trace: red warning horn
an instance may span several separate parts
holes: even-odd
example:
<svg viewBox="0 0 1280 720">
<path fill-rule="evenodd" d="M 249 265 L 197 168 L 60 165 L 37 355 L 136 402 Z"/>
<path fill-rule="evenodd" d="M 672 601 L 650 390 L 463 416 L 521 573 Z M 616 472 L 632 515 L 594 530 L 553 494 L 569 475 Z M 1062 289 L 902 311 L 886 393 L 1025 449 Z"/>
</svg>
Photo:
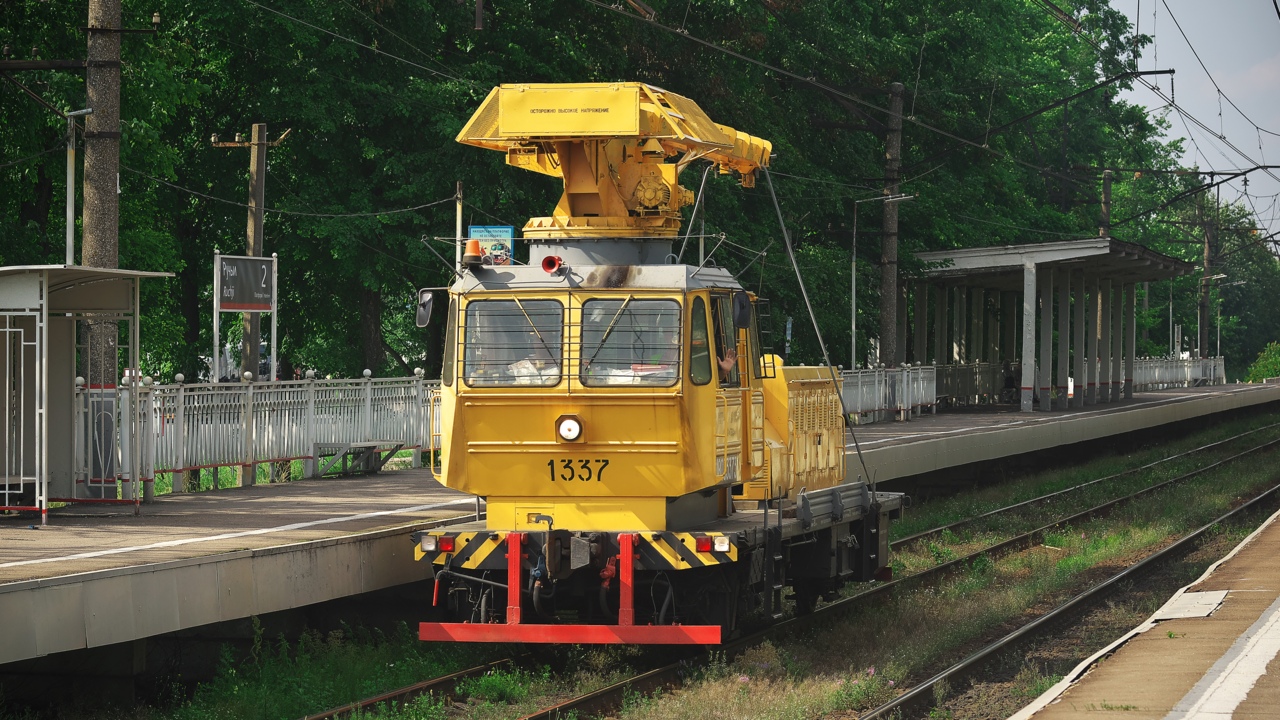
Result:
<svg viewBox="0 0 1280 720">
<path fill-rule="evenodd" d="M 549 274 L 554 274 L 559 272 L 563 265 L 562 257 L 551 255 L 549 256 L 545 256 L 541 261 L 541 266 L 544 271 Z"/>
</svg>

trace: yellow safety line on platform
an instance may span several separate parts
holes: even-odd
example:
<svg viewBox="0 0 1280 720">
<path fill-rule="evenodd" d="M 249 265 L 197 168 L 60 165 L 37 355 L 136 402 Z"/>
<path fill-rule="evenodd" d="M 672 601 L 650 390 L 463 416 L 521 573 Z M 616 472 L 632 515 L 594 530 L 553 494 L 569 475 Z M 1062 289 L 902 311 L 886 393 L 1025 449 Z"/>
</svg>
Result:
<svg viewBox="0 0 1280 720">
<path fill-rule="evenodd" d="M 208 536 L 158 542 L 149 544 L 87 552 L 64 556 L 0 563 L 0 568 L 6 568 L 71 560 L 88 559 L 143 550 L 166 548 L 204 542 L 232 539 L 243 537 L 295 530 L 317 526 L 390 515 L 424 511 L 465 504 L 471 505 L 476 501 L 473 497 L 467 497 L 443 503 L 415 506 L 291 524 L 287 525 Z"/>
</svg>

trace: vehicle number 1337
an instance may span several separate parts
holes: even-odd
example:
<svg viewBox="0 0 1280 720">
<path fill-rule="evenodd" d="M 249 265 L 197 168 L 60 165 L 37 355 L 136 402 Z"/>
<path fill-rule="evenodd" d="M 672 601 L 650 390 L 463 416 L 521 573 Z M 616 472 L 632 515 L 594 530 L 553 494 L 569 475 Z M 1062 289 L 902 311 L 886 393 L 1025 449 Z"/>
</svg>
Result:
<svg viewBox="0 0 1280 720">
<path fill-rule="evenodd" d="M 606 459 L 592 459 L 563 458 L 547 460 L 551 482 L 559 481 L 566 482 L 574 480 L 589 482 L 593 480 L 599 482 L 603 481 L 603 475 L 611 460 Z"/>
</svg>

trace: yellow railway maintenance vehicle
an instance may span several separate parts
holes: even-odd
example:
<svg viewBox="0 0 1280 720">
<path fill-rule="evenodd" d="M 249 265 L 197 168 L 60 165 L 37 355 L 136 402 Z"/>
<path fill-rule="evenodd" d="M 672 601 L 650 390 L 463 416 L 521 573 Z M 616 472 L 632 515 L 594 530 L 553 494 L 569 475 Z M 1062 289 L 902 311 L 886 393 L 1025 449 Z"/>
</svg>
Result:
<svg viewBox="0 0 1280 720">
<path fill-rule="evenodd" d="M 902 498 L 846 480 L 845 433 L 840 397 L 830 368 L 786 367 L 761 348 L 755 300 L 725 269 L 680 265 L 671 247 L 693 194 L 678 184 L 679 172 L 701 159 L 750 188 L 770 159 L 771 143 L 714 122 L 691 100 L 640 82 L 555 85 L 519 84 L 496 87 L 457 137 L 459 142 L 506 153 L 507 164 L 562 178 L 565 190 L 551 217 L 531 218 L 522 230 L 532 258 L 527 266 L 490 265 L 470 242 L 459 278 L 449 290 L 443 371 L 432 443 L 442 484 L 486 499 L 487 520 L 415 533 L 416 554 L 435 578 L 435 600 L 455 621 L 421 623 L 420 638 L 431 641 L 714 644 L 735 630 L 739 617 L 758 608 L 780 615 L 784 589 L 791 587 L 801 613 L 846 581 L 866 581 L 888 569 L 887 525 L 901 512 Z M 430 295 L 423 291 L 419 322 L 430 312 Z"/>
</svg>

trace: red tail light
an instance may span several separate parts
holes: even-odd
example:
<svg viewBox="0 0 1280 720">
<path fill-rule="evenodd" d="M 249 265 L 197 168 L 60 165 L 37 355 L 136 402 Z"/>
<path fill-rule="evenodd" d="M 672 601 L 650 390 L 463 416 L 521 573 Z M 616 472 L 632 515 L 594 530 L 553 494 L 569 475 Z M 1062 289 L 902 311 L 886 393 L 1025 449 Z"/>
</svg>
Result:
<svg viewBox="0 0 1280 720">
<path fill-rule="evenodd" d="M 444 535 L 439 537 L 438 547 L 439 551 L 449 553 L 454 552 L 455 548 L 455 537 L 453 536 Z"/>
<path fill-rule="evenodd" d="M 695 550 L 700 553 L 708 552 L 712 552 L 712 538 L 707 536 L 695 537 Z"/>
</svg>

